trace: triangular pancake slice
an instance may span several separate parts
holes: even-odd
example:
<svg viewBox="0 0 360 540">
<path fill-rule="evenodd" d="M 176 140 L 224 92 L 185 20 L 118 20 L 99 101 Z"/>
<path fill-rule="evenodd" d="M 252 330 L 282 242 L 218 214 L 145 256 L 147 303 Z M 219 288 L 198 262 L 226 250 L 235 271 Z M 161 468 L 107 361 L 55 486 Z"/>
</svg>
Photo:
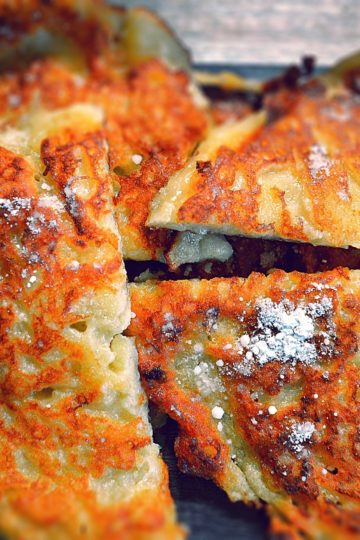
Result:
<svg viewBox="0 0 360 540">
<path fill-rule="evenodd" d="M 38 540 L 91 539 L 127 540 L 182 538 L 183 534 L 175 522 L 174 510 L 167 483 L 167 470 L 152 439 L 152 434 L 147 415 L 147 403 L 139 381 L 136 350 L 132 341 L 120 334 L 130 321 L 130 308 L 119 235 L 114 218 L 112 183 L 109 172 L 107 144 L 103 134 L 103 114 L 100 108 L 80 104 L 53 112 L 39 112 L 27 116 L 25 126 L 10 127 L 0 132 L 0 322 L 1 341 L 0 364 L 0 531 L 10 538 Z"/>
<path fill-rule="evenodd" d="M 290 522 L 295 538 L 323 539 L 342 538 L 358 538 L 360 527 L 360 492 L 358 412 L 359 405 L 360 271 L 337 270 L 316 274 L 288 273 L 278 270 L 267 276 L 255 273 L 245 280 L 240 278 L 204 280 L 149 282 L 130 285 L 132 308 L 135 314 L 128 331 L 136 339 L 142 380 L 149 398 L 179 424 L 180 431 L 175 448 L 182 471 L 213 479 L 234 500 L 267 504 L 274 519 L 274 530 L 287 529 Z"/>
<path fill-rule="evenodd" d="M 360 97 L 345 85 L 328 76 L 307 83 L 294 90 L 282 92 L 272 98 L 272 104 L 266 111 L 255 114 L 242 121 L 226 124 L 211 131 L 184 168 L 173 175 L 166 187 L 161 190 L 154 200 L 147 224 L 151 227 L 169 228 L 203 233 L 207 232 L 294 241 L 336 247 L 360 247 L 360 167 L 359 163 L 360 139 Z"/>
</svg>

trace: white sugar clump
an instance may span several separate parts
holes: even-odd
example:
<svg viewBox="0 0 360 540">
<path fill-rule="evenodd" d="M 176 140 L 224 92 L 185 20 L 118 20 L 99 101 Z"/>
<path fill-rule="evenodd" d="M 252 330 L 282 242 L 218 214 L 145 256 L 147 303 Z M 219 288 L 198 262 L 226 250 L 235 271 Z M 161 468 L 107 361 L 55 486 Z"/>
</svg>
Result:
<svg viewBox="0 0 360 540">
<path fill-rule="evenodd" d="M 31 288 L 32 285 L 36 282 L 37 278 L 35 275 L 32 275 L 29 279 L 28 283 L 27 284 L 27 288 Z"/>
<path fill-rule="evenodd" d="M 224 411 L 222 407 L 218 406 L 214 406 L 212 410 L 212 415 L 214 419 L 216 419 L 221 420 L 224 414 Z"/>
<path fill-rule="evenodd" d="M 244 376 L 250 375 L 253 365 L 263 366 L 269 362 L 276 360 L 282 363 L 289 363 L 294 367 L 298 362 L 307 365 L 314 365 L 318 357 L 318 353 L 314 338 L 317 337 L 322 354 L 332 352 L 332 340 L 335 326 L 333 322 L 329 322 L 332 312 L 332 300 L 324 296 L 320 301 L 296 306 L 290 301 L 286 299 L 277 303 L 268 297 L 258 300 L 256 304 L 257 316 L 257 323 L 253 335 L 244 334 L 238 338 L 237 350 L 243 355 L 243 360 L 237 368 Z M 316 318 L 326 317 L 329 331 L 320 331 L 317 326 Z"/>
<path fill-rule="evenodd" d="M 36 211 L 26 219 L 26 224 L 29 230 L 33 235 L 37 235 L 41 233 L 41 232 L 45 227 L 49 229 L 57 229 L 57 224 L 56 220 L 52 219 L 48 220 L 46 216 L 41 213 Z"/>
<path fill-rule="evenodd" d="M 310 441 L 315 431 L 315 425 L 311 422 L 308 421 L 300 423 L 295 423 L 291 428 L 290 433 L 286 442 L 290 449 L 297 454 L 301 454 L 305 448 L 305 444 Z"/>
<path fill-rule="evenodd" d="M 282 302 L 278 304 L 274 303 L 271 299 L 266 298 L 258 302 L 259 313 L 258 316 L 258 324 L 263 333 L 260 343 L 254 346 L 256 355 L 260 364 L 266 363 L 276 358 L 283 362 L 296 359 L 298 361 L 308 364 L 314 363 L 317 355 L 315 345 L 307 340 L 314 338 L 315 332 L 315 326 L 313 318 L 309 315 L 307 315 L 306 310 L 302 307 L 293 308 L 290 303 Z M 274 329 L 274 334 L 271 333 L 271 329 Z"/>
<path fill-rule="evenodd" d="M 170 313 L 165 313 L 164 317 L 165 321 L 161 328 L 161 332 L 167 339 L 171 340 L 175 339 L 178 333 L 178 329 L 173 322 L 174 320 L 174 316 Z"/>
<path fill-rule="evenodd" d="M 241 346 L 245 347 L 249 345 L 250 341 L 250 337 L 246 334 L 240 337 L 240 342 Z"/>
<path fill-rule="evenodd" d="M 131 160 L 132 158 L 133 163 L 137 165 L 139 165 L 141 163 L 143 159 L 142 155 L 138 154 L 133 154 Z"/>
<path fill-rule="evenodd" d="M 39 196 L 38 205 L 39 207 L 43 207 L 52 209 L 54 211 L 61 213 L 65 211 L 65 208 L 62 202 L 54 195 L 44 195 L 40 197 Z"/>
<path fill-rule="evenodd" d="M 205 314 L 204 327 L 209 331 L 213 331 L 217 329 L 218 327 L 217 322 L 219 314 L 219 309 L 214 307 L 213 307 L 207 310 Z"/>
<path fill-rule="evenodd" d="M 80 265 L 79 261 L 75 260 L 72 260 L 67 266 L 70 271 L 74 271 L 75 272 L 79 270 L 80 266 Z"/>
<path fill-rule="evenodd" d="M 21 210 L 30 210 L 31 206 L 31 198 L 26 198 L 14 197 L 10 199 L 0 198 L 0 211 L 6 218 L 11 216 L 15 217 L 19 214 Z"/>
</svg>

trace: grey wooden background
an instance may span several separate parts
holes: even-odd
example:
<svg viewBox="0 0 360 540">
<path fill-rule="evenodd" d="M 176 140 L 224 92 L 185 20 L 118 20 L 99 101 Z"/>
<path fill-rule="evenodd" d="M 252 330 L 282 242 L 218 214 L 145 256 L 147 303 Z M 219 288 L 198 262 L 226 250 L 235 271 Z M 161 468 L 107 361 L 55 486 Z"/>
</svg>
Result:
<svg viewBox="0 0 360 540">
<path fill-rule="evenodd" d="M 118 0 L 119 3 L 128 6 L 145 5 L 159 12 L 176 31 L 190 49 L 196 63 L 254 64 L 287 64 L 295 61 L 304 54 L 309 53 L 316 55 L 319 64 L 327 65 L 332 63 L 337 59 L 360 48 L 360 0 L 198 0 Z"/>
</svg>

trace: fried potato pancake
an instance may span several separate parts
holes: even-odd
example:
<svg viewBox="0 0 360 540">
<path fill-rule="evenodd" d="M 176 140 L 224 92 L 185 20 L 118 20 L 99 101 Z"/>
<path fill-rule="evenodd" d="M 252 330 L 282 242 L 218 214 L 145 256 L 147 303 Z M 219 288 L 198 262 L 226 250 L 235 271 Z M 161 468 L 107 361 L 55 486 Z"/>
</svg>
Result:
<svg viewBox="0 0 360 540">
<path fill-rule="evenodd" d="M 0 1 L 3 30 L 0 41 L 4 50 L 0 55 L 0 64 L 3 68 L 0 78 L 0 112 L 3 123 L 10 123 L 27 114 L 34 106 L 52 110 L 79 102 L 99 105 L 105 112 L 105 136 L 109 145 L 109 160 L 116 193 L 117 219 L 123 241 L 124 258 L 139 260 L 160 259 L 172 236 L 168 231 L 153 231 L 145 226 L 151 200 L 173 173 L 182 168 L 195 147 L 205 135 L 208 123 L 203 101 L 199 101 L 189 76 L 183 68 L 184 61 L 179 52 L 174 53 L 176 42 L 167 29 L 149 13 L 142 9 L 125 10 L 107 6 L 97 1 L 76 2 L 58 1 L 47 3 L 23 0 L 16 2 Z M 161 53 L 163 60 L 155 58 L 157 53 Z"/>
<path fill-rule="evenodd" d="M 29 540 L 72 539 L 180 539 L 184 535 L 175 522 L 174 510 L 168 487 L 167 470 L 152 439 L 152 434 L 147 415 L 147 403 L 139 381 L 136 350 L 132 340 L 120 335 L 130 321 L 130 308 L 119 235 L 114 216 L 112 181 L 109 173 L 107 144 L 103 132 L 103 112 L 94 106 L 80 104 L 50 112 L 33 112 L 22 126 L 4 128 L 0 133 L 0 322 L 1 345 L 0 360 L 0 531 L 10 538 Z"/>
<path fill-rule="evenodd" d="M 360 102 L 357 94 L 345 85 L 324 84 L 325 79 L 311 81 L 297 89 L 277 94 L 279 109 L 274 98 L 272 108 L 251 116 L 242 121 L 226 124 L 212 130 L 183 169 L 174 174 L 165 188 L 155 197 L 147 224 L 152 227 L 162 227 L 174 229 L 286 240 L 336 247 L 360 247 L 360 166 L 359 162 L 360 140 Z"/>
<path fill-rule="evenodd" d="M 288 273 L 278 270 L 267 276 L 254 272 L 249 278 L 149 282 L 130 285 L 132 308 L 135 314 L 127 333 L 136 339 L 142 380 L 148 396 L 162 410 L 178 422 L 180 430 L 175 448 L 181 470 L 211 479 L 226 491 L 232 501 L 241 500 L 251 503 L 267 502 L 275 532 L 288 532 L 284 537 L 328 540 L 336 538 L 356 539 L 360 533 L 359 405 L 360 273 L 345 268 L 317 274 Z"/>
</svg>

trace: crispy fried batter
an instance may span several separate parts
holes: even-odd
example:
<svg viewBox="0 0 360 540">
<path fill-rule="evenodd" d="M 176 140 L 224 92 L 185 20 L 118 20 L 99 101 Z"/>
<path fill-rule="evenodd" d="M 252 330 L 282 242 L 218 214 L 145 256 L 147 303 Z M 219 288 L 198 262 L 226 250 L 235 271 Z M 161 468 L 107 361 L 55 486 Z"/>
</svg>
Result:
<svg viewBox="0 0 360 540">
<path fill-rule="evenodd" d="M 182 171 L 176 173 L 154 200 L 152 212 L 148 221 L 148 226 L 173 228 L 179 230 L 205 231 L 289 240 L 336 247 L 360 246 L 360 196 L 359 179 L 360 103 L 357 95 L 345 88 L 330 88 L 319 81 L 313 81 L 297 90 L 279 92 L 277 110 L 275 100 L 270 111 L 252 116 L 239 123 L 231 124 L 215 129 L 203 143 Z"/>
<path fill-rule="evenodd" d="M 183 538 L 182 532 L 175 523 L 173 506 L 167 483 L 167 470 L 159 455 L 159 450 L 152 442 L 145 397 L 139 383 L 136 353 L 132 340 L 119 335 L 130 320 L 129 301 L 114 212 L 102 111 L 90 105 L 76 105 L 48 113 L 34 113 L 27 117 L 26 128 L 9 128 L 0 133 L 0 262 L 1 276 L 0 329 L 1 349 L 0 372 L 0 530 L 12 538 L 27 539 L 103 538 L 112 539 L 154 539 Z"/>
<path fill-rule="evenodd" d="M 37 51 L 35 35 L 27 46 L 26 56 L 21 48 L 21 56 L 16 56 L 11 67 L 11 73 L 7 72 L 0 79 L 0 111 L 4 122 L 16 122 L 35 106 L 53 109 L 78 102 L 84 102 L 100 105 L 106 113 L 105 135 L 110 148 L 110 163 L 114 184 L 118 194 L 116 199 L 118 222 L 124 245 L 124 257 L 137 260 L 158 259 L 171 240 L 169 231 L 152 231 L 145 227 L 151 200 L 173 173 L 184 165 L 191 152 L 204 135 L 207 127 L 207 119 L 202 105 L 197 105 L 188 75 L 183 71 L 176 70 L 157 59 L 150 59 L 133 67 L 128 64 L 126 44 L 122 30 L 124 11 L 106 7 L 100 1 L 76 5 L 70 2 L 53 2 L 45 7 L 41 1 L 25 2 L 28 9 L 22 9 L 19 17 L 16 10 L 7 12 L 4 3 L 0 4 L 5 26 L 4 38 L 10 35 L 15 43 L 23 43 L 36 28 L 43 28 L 55 34 L 47 38 L 45 49 L 49 54 Z M 3 62 L 6 67 L 6 58 L 11 58 L 11 48 Z M 35 20 L 31 13 L 38 8 Z"/>
<path fill-rule="evenodd" d="M 193 281 L 151 282 L 130 285 L 132 308 L 136 315 L 128 331 L 136 339 L 142 380 L 150 399 L 180 424 L 180 434 L 175 446 L 179 465 L 183 471 L 213 479 L 232 499 L 268 503 L 274 520 L 274 530 L 293 530 L 293 538 L 358 538 L 360 532 L 359 447 L 358 421 L 359 403 L 360 272 L 338 269 L 320 274 L 285 273 L 279 270 L 267 277 L 254 273 L 246 280 L 238 278 Z"/>
</svg>

